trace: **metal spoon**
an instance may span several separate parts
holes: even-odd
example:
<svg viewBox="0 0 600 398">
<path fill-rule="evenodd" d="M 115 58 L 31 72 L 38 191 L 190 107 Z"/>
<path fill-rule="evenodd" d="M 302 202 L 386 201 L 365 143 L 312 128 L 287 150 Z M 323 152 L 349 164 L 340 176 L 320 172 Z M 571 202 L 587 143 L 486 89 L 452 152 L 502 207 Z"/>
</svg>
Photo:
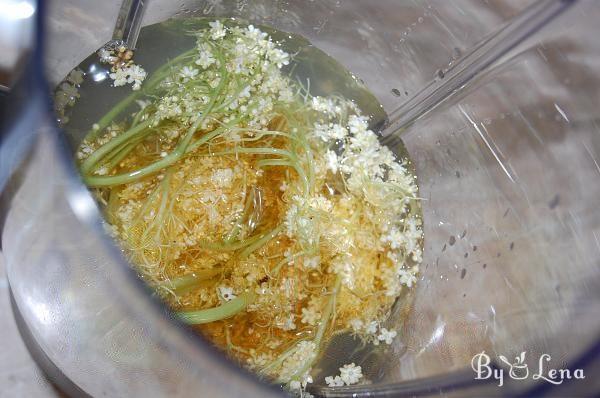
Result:
<svg viewBox="0 0 600 398">
<path fill-rule="evenodd" d="M 134 50 L 140 32 L 142 19 L 145 8 L 146 0 L 123 0 L 115 25 L 112 38 L 110 44 L 117 46 L 123 45 L 129 49 Z"/>
</svg>

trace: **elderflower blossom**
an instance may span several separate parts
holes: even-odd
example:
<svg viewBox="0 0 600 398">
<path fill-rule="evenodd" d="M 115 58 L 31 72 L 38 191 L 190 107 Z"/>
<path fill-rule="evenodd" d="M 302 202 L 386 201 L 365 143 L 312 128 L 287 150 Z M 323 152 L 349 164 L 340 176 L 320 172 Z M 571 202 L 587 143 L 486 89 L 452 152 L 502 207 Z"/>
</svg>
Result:
<svg viewBox="0 0 600 398">
<path fill-rule="evenodd" d="M 344 386 L 344 382 L 339 375 L 335 375 L 337 376 L 329 376 L 325 377 L 325 383 L 330 387 L 337 387 Z"/>
<path fill-rule="evenodd" d="M 124 69 L 117 69 L 116 71 L 108 75 L 113 81 L 113 86 L 117 87 L 126 85 L 128 81 L 129 75 L 128 71 Z"/>
<path fill-rule="evenodd" d="M 377 337 L 378 341 L 383 341 L 388 345 L 392 344 L 393 339 L 396 337 L 397 333 L 395 330 L 391 329 L 392 330 L 388 330 L 385 328 L 380 328 L 380 333 Z"/>
<path fill-rule="evenodd" d="M 332 261 L 332 271 L 338 275 L 342 278 L 342 283 L 349 288 L 353 290 L 355 282 L 354 272 L 355 268 L 352 263 L 351 259 L 347 256 L 340 256 Z"/>
<path fill-rule="evenodd" d="M 234 176 L 232 169 L 216 169 L 211 176 L 211 180 L 215 186 L 222 187 L 230 187 Z"/>
<path fill-rule="evenodd" d="M 308 257 L 304 259 L 304 263 L 303 264 L 305 268 L 312 269 L 318 269 L 318 268 L 320 264 L 320 257 L 318 256 L 314 256 L 312 257 Z"/>
<path fill-rule="evenodd" d="M 263 40 L 267 37 L 267 34 L 263 32 L 259 29 L 253 26 L 254 25 L 249 25 L 245 33 L 246 37 L 253 41 L 257 43 Z"/>
<path fill-rule="evenodd" d="M 185 82 L 195 78 L 198 74 L 199 72 L 197 69 L 188 67 L 189 66 L 184 66 L 180 72 L 180 76 L 183 80 Z"/>
<path fill-rule="evenodd" d="M 128 67 L 123 67 L 118 69 L 112 73 L 109 74 L 109 76 L 113 81 L 113 86 L 117 87 L 119 86 L 123 86 L 127 84 L 132 84 L 132 90 L 140 90 L 142 82 L 146 77 L 147 74 L 145 70 L 138 65 L 132 65 Z"/>
<path fill-rule="evenodd" d="M 302 315 L 301 322 L 310 325 L 316 325 L 319 319 L 320 319 L 320 315 L 313 307 L 310 307 L 306 308 L 302 308 Z"/>
<path fill-rule="evenodd" d="M 352 329 L 355 333 L 360 331 L 363 329 L 364 325 L 363 321 L 355 318 L 356 319 L 352 319 L 349 324 Z"/>
<path fill-rule="evenodd" d="M 289 65 L 289 54 L 279 49 L 275 48 L 272 48 L 267 54 L 268 57 L 270 61 L 274 63 L 279 68 L 280 68 L 285 65 Z"/>
<path fill-rule="evenodd" d="M 328 149 L 325 155 L 327 170 L 330 170 L 333 174 L 337 173 L 338 169 L 338 158 L 337 154 L 333 151 Z"/>
<path fill-rule="evenodd" d="M 216 63 L 216 61 L 209 49 L 205 46 L 202 46 L 199 52 L 199 55 L 195 62 L 196 65 L 198 65 L 204 69 L 208 69 L 211 65 Z"/>
<path fill-rule="evenodd" d="M 258 354 L 257 354 L 255 350 L 251 350 L 251 356 L 246 361 L 247 365 L 252 369 L 258 369 L 265 366 L 271 361 L 273 360 L 273 359 L 272 355 L 264 353 Z"/>
<path fill-rule="evenodd" d="M 98 52 L 98 56 L 99 56 L 101 62 L 109 64 L 115 62 L 117 58 L 113 55 L 112 51 L 109 50 L 105 48 L 101 48 Z"/>
<path fill-rule="evenodd" d="M 209 29 L 211 39 L 216 40 L 222 39 L 226 34 L 226 30 L 221 22 L 217 20 L 218 21 L 209 22 L 210 30 Z"/>
<path fill-rule="evenodd" d="M 343 367 L 339 368 L 340 372 L 340 375 L 326 377 L 325 380 L 326 384 L 330 387 L 335 387 L 347 385 L 352 385 L 357 383 L 361 380 L 363 376 L 361 366 L 358 366 L 353 363 L 343 365 Z"/>
<path fill-rule="evenodd" d="M 373 321 L 368 323 L 365 329 L 366 333 L 373 335 L 377 333 L 378 325 L 379 324 L 375 321 Z"/>
<path fill-rule="evenodd" d="M 230 301 L 236 298 L 237 297 L 234 293 L 234 292 L 233 288 L 225 286 L 219 286 L 218 289 L 219 296 L 225 301 Z"/>
<path fill-rule="evenodd" d="M 301 382 L 296 380 L 292 380 L 289 384 L 289 387 L 291 391 L 299 391 L 302 389 Z"/>
<path fill-rule="evenodd" d="M 279 372 L 280 378 L 286 380 L 300 371 L 304 366 L 315 358 L 317 353 L 316 354 L 317 345 L 312 341 L 303 340 L 296 344 L 293 351 L 293 354 L 288 357 L 283 363 Z"/>
<path fill-rule="evenodd" d="M 330 123 L 327 125 L 317 123 L 314 127 L 314 135 L 319 138 L 325 142 L 336 140 L 340 140 L 346 137 L 348 133 L 345 127 L 341 126 L 340 124 L 336 124 Z"/>
<path fill-rule="evenodd" d="M 338 115 L 341 111 L 341 108 L 337 105 L 335 103 L 331 98 L 319 97 L 317 96 L 312 98 L 311 104 L 313 109 L 318 112 L 322 112 L 329 115 L 334 116 Z"/>
<path fill-rule="evenodd" d="M 415 275 L 414 275 L 413 271 L 408 271 L 401 269 L 397 271 L 400 277 L 400 283 L 404 284 L 405 285 L 409 288 L 414 284 L 415 284 L 417 280 Z"/>
<path fill-rule="evenodd" d="M 352 363 L 350 364 L 346 364 L 340 369 L 340 376 L 343 381 L 348 385 L 356 384 L 363 377 L 361 367 Z"/>
</svg>

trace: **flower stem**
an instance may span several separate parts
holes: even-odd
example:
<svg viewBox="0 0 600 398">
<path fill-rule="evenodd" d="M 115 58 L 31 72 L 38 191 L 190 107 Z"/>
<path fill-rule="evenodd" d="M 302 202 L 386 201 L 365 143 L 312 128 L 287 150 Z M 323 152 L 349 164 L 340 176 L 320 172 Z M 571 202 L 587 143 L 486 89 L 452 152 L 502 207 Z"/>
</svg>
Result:
<svg viewBox="0 0 600 398">
<path fill-rule="evenodd" d="M 195 325 L 208 323 L 228 318 L 244 310 L 251 301 L 253 296 L 250 292 L 244 292 L 234 299 L 216 307 L 202 310 L 192 311 L 181 311 L 176 313 L 177 317 L 185 323 Z"/>
</svg>

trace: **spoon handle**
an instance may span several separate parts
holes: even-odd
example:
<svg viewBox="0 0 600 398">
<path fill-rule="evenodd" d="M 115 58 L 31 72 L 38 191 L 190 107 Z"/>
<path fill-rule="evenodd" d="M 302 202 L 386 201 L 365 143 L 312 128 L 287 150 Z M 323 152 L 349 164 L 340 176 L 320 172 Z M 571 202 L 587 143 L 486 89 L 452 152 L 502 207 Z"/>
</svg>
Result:
<svg viewBox="0 0 600 398">
<path fill-rule="evenodd" d="M 145 7 L 146 0 L 123 0 L 115 25 L 112 38 L 112 42 L 122 42 L 128 49 L 134 50 L 141 27 L 142 18 Z"/>
<path fill-rule="evenodd" d="M 430 111 L 450 96 L 460 91 L 466 84 L 517 45 L 547 24 L 573 4 L 577 0 L 538 0 L 521 13 L 511 19 L 499 30 L 489 36 L 470 49 L 459 61 L 445 71 L 439 70 L 437 76 L 419 92 L 390 113 L 389 120 L 382 133 L 384 143 L 391 144 L 397 137 L 398 132 L 426 113 Z"/>
</svg>

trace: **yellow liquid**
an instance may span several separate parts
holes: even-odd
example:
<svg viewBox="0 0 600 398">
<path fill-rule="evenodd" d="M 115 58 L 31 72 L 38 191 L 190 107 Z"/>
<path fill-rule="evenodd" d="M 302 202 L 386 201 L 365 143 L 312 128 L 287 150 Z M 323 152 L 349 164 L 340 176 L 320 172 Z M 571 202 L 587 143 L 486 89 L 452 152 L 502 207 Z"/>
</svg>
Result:
<svg viewBox="0 0 600 398">
<path fill-rule="evenodd" d="M 380 226 L 389 222 L 389 215 L 359 198 L 348 194 L 343 177 L 338 173 L 317 173 L 313 194 L 325 198 L 331 206 L 329 210 L 314 213 L 324 230 L 317 251 L 310 256 L 300 255 L 294 239 L 282 232 L 249 252 L 250 244 L 235 246 L 241 242 L 258 240 L 284 224 L 293 198 L 286 186 L 300 185 L 298 173 L 288 167 L 258 167 L 263 155 L 243 153 L 220 155 L 213 154 L 235 150 L 236 144 L 226 140 L 217 140 L 193 151 L 167 169 L 135 182 L 95 189 L 108 221 L 115 228 L 117 240 L 140 273 L 159 293 L 174 311 L 191 311 L 212 308 L 224 304 L 221 287 L 232 288 L 236 293 L 247 292 L 252 298 L 249 307 L 229 318 L 195 326 L 199 332 L 242 364 L 259 371 L 301 341 L 315 339 L 320 322 L 326 322 L 322 342 L 330 341 L 334 335 L 355 333 L 348 326 L 353 319 L 377 319 L 380 323 L 392 314 L 398 294 L 386 294 L 385 267 L 389 268 L 389 261 L 380 242 Z M 292 80 L 310 81 L 311 95 L 337 95 L 352 100 L 370 119 L 370 126 L 381 125 L 386 118 L 378 102 L 356 79 L 336 62 L 300 37 L 264 28 L 287 52 L 297 54 L 287 68 Z M 97 55 L 92 55 L 79 66 L 88 73 L 80 87 L 80 97 L 74 106 L 61 109 L 65 128 L 75 144 L 109 108 L 130 93 L 127 88 L 111 88 L 108 80 L 96 81 L 93 71 L 98 71 Z M 208 20 L 194 19 L 153 25 L 142 29 L 135 60 L 151 72 L 162 63 L 193 46 L 196 41 L 184 32 L 206 28 Z M 160 135 L 151 135 L 142 141 L 110 171 L 110 175 L 132 172 L 162 157 L 173 150 L 176 140 Z M 336 287 L 335 260 L 343 254 L 352 256 L 355 279 L 351 286 Z M 283 111 L 274 115 L 264 129 L 294 135 L 294 128 L 306 127 Z M 244 148 L 267 148 L 289 150 L 293 140 L 280 136 L 267 135 L 245 143 Z M 335 305 L 330 319 L 310 321 L 304 312 L 308 307 L 317 308 L 320 316 L 326 313 L 329 302 Z M 404 217 L 421 218 L 417 200 L 410 200 Z M 178 288 L 170 282 L 187 275 L 198 279 L 188 287 Z M 115 135 L 127 129 L 132 117 L 116 118 Z M 380 371 L 377 364 L 370 363 L 362 371 L 371 379 Z M 179 137 L 186 133 L 185 126 L 172 125 L 168 131 Z M 407 171 L 411 170 L 403 147 L 393 148 L 407 163 Z M 222 183 L 214 174 L 232 171 Z M 348 361 L 342 358 L 330 365 L 334 370 Z M 319 257 L 320 267 L 312 268 L 306 264 Z M 195 133 L 196 139 L 207 133 L 208 129 Z M 277 379 L 277 372 L 263 375 Z M 351 243 L 345 242 L 348 234 L 353 236 Z M 409 258 L 407 268 L 416 265 Z M 363 352 L 362 358 L 373 358 Z M 248 217 L 257 217 L 252 224 Z M 320 356 L 326 348 L 319 347 Z"/>
</svg>

